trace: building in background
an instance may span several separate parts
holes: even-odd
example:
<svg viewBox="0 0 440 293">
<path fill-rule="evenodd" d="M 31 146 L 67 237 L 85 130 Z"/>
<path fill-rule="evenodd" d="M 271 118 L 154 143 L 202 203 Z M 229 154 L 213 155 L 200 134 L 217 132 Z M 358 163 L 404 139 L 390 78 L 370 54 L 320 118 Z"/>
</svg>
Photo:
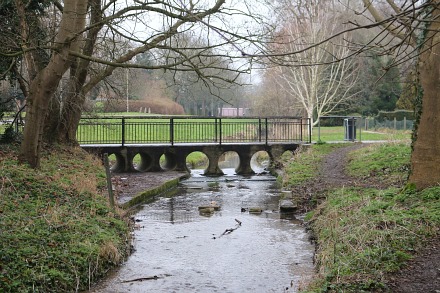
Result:
<svg viewBox="0 0 440 293">
<path fill-rule="evenodd" d="M 248 108 L 218 108 L 218 116 L 228 117 L 247 116 L 249 115 L 250 109 Z"/>
</svg>

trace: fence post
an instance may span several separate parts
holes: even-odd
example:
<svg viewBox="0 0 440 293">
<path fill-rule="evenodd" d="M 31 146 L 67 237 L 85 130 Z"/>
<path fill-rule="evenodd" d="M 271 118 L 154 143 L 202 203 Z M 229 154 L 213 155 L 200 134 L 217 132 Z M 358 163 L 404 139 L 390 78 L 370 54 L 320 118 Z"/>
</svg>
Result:
<svg viewBox="0 0 440 293">
<path fill-rule="evenodd" d="M 394 130 L 397 130 L 397 120 L 395 116 L 394 119 Z"/>
<path fill-rule="evenodd" d="M 309 139 L 308 143 L 310 143 L 311 145 L 312 139 L 312 131 L 311 118 L 306 118 L 308 125 Z M 302 137 L 301 140 L 302 142 Z"/>
<path fill-rule="evenodd" d="M 219 118 L 219 143 L 221 146 L 222 142 L 222 118 Z"/>
<path fill-rule="evenodd" d="M 318 115 L 318 142 L 321 142 L 320 135 L 320 118 Z"/>
<path fill-rule="evenodd" d="M 404 125 L 403 130 L 406 131 L 406 116 L 404 116 L 404 120 L 402 121 L 404 121 Z"/>
<path fill-rule="evenodd" d="M 121 132 L 121 143 L 123 147 L 125 144 L 125 117 L 122 117 L 121 126 L 122 127 Z"/>
<path fill-rule="evenodd" d="M 353 117 L 351 117 L 352 126 L 351 129 L 348 130 L 351 130 L 352 137 L 351 141 L 354 142 L 355 140 L 356 129 L 355 126 L 356 128 L 355 122 L 355 118 Z"/>
<path fill-rule="evenodd" d="M 215 121 L 215 142 L 218 142 L 218 120 L 216 117 L 214 123 Z"/>
<path fill-rule="evenodd" d="M 170 118 L 170 141 L 171 145 L 174 145 L 174 118 Z"/>
<path fill-rule="evenodd" d="M 266 127 L 265 136 L 265 143 L 267 146 L 268 142 L 268 131 L 269 133 L 268 124 L 268 120 L 269 119 L 265 118 L 265 129 Z"/>
<path fill-rule="evenodd" d="M 258 125 L 259 129 L 258 130 L 259 133 L 258 135 L 259 139 L 259 142 L 263 141 L 262 140 L 262 136 L 261 138 L 262 134 L 262 130 L 261 119 L 260 117 L 258 120 L 259 127 Z"/>
<path fill-rule="evenodd" d="M 107 185 L 110 205 L 113 209 L 115 205 L 114 199 L 113 190 L 112 186 L 110 169 L 108 157 L 108 153 L 104 153 L 103 156 L 103 160 L 106 173 Z"/>
</svg>

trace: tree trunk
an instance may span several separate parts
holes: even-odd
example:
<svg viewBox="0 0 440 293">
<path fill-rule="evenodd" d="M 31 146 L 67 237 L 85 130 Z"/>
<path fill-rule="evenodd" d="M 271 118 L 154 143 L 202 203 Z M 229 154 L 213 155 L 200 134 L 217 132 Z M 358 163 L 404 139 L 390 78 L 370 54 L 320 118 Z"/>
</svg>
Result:
<svg viewBox="0 0 440 293">
<path fill-rule="evenodd" d="M 26 120 L 20 154 L 20 160 L 27 163 L 34 168 L 38 168 L 40 164 L 40 153 L 42 141 L 43 127 L 50 99 L 55 91 L 59 81 L 61 79 L 60 74 L 62 71 L 62 67 L 58 68 L 57 63 L 51 62 L 48 67 L 41 71 L 33 81 L 30 86 L 29 95 L 27 99 L 27 107 Z"/>
<path fill-rule="evenodd" d="M 50 100 L 48 108 L 48 113 L 46 116 L 44 124 L 43 135 L 43 139 L 45 143 L 52 144 L 57 141 L 56 136 L 54 135 L 57 131 L 58 126 L 60 122 L 61 116 L 60 118 L 61 106 L 61 97 L 57 97 L 56 93 Z"/>
<path fill-rule="evenodd" d="M 56 135 L 57 142 L 64 144 L 68 144 L 72 145 L 77 144 L 76 135 L 78 126 L 80 121 L 84 103 L 85 101 L 85 96 L 82 91 L 80 86 L 79 88 L 76 88 L 74 92 L 68 94 L 66 98 L 62 109 L 61 120 L 58 127 Z"/>
<path fill-rule="evenodd" d="M 51 117 L 50 116 L 47 122 L 52 122 L 52 125 L 56 125 L 52 137 L 57 143 L 66 144 L 77 144 L 76 135 L 78 126 L 84 106 L 85 98 L 84 85 L 86 81 L 89 67 L 91 61 L 84 59 L 76 58 L 70 68 L 70 75 L 66 87 L 66 93 L 63 97 L 62 109 L 53 109 L 60 112 L 53 113 L 56 120 Z M 102 20 L 101 0 L 89 0 L 90 12 L 91 17 L 90 21 L 93 28 L 88 31 L 87 36 L 84 41 L 84 46 L 82 49 L 82 55 L 91 56 L 97 39 L 98 34 L 103 25 Z"/>
<path fill-rule="evenodd" d="M 75 51 L 79 49 L 78 37 L 77 33 L 83 30 L 85 26 L 87 7 L 88 0 L 74 0 L 70 1 L 66 1 L 59 29 L 54 43 L 59 47 L 54 52 L 48 64 L 44 69 L 40 70 L 31 83 L 29 93 L 27 100 L 27 110 L 26 121 L 20 153 L 20 160 L 27 163 L 34 168 L 38 168 L 40 164 L 40 152 L 43 140 L 44 123 L 48 110 L 49 103 L 54 94 L 63 75 L 69 67 L 72 61 L 69 55 L 70 50 Z"/>
<path fill-rule="evenodd" d="M 411 157 L 411 173 L 409 179 L 410 183 L 414 183 L 419 190 L 431 186 L 436 186 L 440 184 L 440 119 L 440 56 L 440 35 L 437 33 L 440 29 L 440 22 L 433 21 L 429 26 L 426 40 L 430 40 L 423 47 L 419 62 L 419 68 L 421 84 L 423 89 L 422 110 Z M 436 8 L 433 12 L 432 19 L 437 19 L 440 14 L 440 10 Z"/>
</svg>

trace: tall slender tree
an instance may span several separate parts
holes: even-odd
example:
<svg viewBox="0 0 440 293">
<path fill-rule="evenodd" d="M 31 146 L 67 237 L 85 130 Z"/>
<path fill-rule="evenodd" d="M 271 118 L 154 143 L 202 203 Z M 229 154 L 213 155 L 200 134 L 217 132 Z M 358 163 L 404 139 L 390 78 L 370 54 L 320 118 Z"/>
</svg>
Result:
<svg viewBox="0 0 440 293">
<path fill-rule="evenodd" d="M 291 105 L 300 104 L 314 125 L 318 122 L 313 119 L 315 115 L 319 117 L 330 114 L 339 106 L 351 99 L 357 92 L 353 90 L 357 81 L 357 73 L 356 58 L 350 57 L 351 51 L 343 42 L 351 39 L 348 33 L 344 34 L 340 38 L 335 38 L 331 41 L 325 42 L 329 35 L 333 35 L 343 26 L 338 22 L 339 14 L 336 10 L 332 10 L 332 3 L 328 1 L 319 2 L 301 2 L 296 5 L 286 7 L 284 19 L 284 25 L 280 35 L 282 45 L 277 46 L 279 52 L 297 52 L 293 54 L 286 55 L 279 61 L 278 72 L 278 84 L 291 97 Z"/>
</svg>

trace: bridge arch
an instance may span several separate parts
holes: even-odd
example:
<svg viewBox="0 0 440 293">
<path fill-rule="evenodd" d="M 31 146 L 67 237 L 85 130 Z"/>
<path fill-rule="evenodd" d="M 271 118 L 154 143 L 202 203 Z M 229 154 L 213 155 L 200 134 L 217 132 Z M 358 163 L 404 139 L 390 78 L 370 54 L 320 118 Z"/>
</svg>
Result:
<svg viewBox="0 0 440 293">
<path fill-rule="evenodd" d="M 254 171 L 254 172 L 259 171 L 259 172 L 264 171 L 266 171 L 270 166 L 272 161 L 270 157 L 270 154 L 265 150 L 261 150 L 263 151 L 258 151 L 253 154 L 250 161 L 251 167 Z"/>
<path fill-rule="evenodd" d="M 161 155 L 159 159 L 159 163 L 162 169 L 166 171 L 170 170 L 174 170 L 176 169 L 178 164 L 177 159 L 177 155 L 172 152 L 165 151 L 163 155 Z"/>
<path fill-rule="evenodd" d="M 185 161 L 186 165 L 190 170 L 195 169 L 202 169 L 206 170 L 209 164 L 209 159 L 205 153 L 196 150 L 188 153 L 185 158 Z M 195 157 L 197 158 L 190 158 L 192 154 L 195 154 L 198 153 L 200 154 Z"/>
<path fill-rule="evenodd" d="M 154 165 L 154 159 L 149 153 L 145 152 L 139 152 L 138 154 L 140 157 L 140 162 L 136 168 L 134 168 L 138 171 L 142 172 L 146 172 L 151 171 Z"/>
<path fill-rule="evenodd" d="M 125 154 L 122 152 L 115 151 L 107 153 L 109 156 L 114 155 L 115 157 L 115 162 L 113 166 L 111 167 L 111 171 L 114 172 L 118 173 L 120 172 L 124 172 L 128 169 L 130 164 L 129 164 L 126 153 Z"/>
</svg>

